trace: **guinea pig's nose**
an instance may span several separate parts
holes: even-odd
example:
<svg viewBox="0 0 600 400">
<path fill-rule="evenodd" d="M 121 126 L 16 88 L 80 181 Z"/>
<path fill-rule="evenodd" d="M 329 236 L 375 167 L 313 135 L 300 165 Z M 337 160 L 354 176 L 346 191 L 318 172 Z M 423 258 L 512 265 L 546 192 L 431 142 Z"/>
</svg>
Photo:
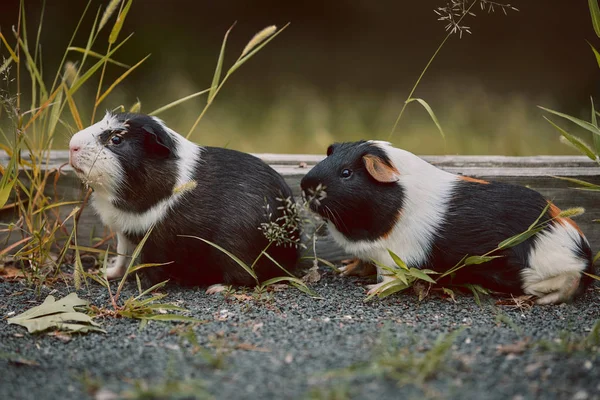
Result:
<svg viewBox="0 0 600 400">
<path fill-rule="evenodd" d="M 73 153 L 78 152 L 80 149 L 80 147 L 78 146 L 70 146 L 70 152 Z"/>
</svg>

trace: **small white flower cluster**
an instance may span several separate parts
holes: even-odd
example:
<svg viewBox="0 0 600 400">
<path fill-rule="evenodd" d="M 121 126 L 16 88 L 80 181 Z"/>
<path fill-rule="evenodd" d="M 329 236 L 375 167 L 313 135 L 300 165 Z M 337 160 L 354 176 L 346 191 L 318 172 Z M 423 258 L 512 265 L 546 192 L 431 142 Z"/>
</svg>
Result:
<svg viewBox="0 0 600 400">
<path fill-rule="evenodd" d="M 505 4 L 494 1 L 486 0 L 449 0 L 444 7 L 437 7 L 434 11 L 438 16 L 438 20 L 445 22 L 445 30 L 453 34 L 457 32 L 461 38 L 463 31 L 467 33 L 472 34 L 469 26 L 462 24 L 466 16 L 477 16 L 472 10 L 476 3 L 479 3 L 480 9 L 492 13 L 498 8 L 502 10 L 505 15 L 507 15 L 507 10 L 514 11 L 518 11 L 518 9 L 510 4 Z"/>
<path fill-rule="evenodd" d="M 299 226 L 301 222 L 300 211 L 300 206 L 292 200 L 289 196 L 288 198 L 276 198 L 282 204 L 276 208 L 283 213 L 273 221 L 273 211 L 268 203 L 265 204 L 265 215 L 268 221 L 260 224 L 259 229 L 270 243 L 274 243 L 279 246 L 284 246 L 305 247 L 301 242 Z"/>
</svg>

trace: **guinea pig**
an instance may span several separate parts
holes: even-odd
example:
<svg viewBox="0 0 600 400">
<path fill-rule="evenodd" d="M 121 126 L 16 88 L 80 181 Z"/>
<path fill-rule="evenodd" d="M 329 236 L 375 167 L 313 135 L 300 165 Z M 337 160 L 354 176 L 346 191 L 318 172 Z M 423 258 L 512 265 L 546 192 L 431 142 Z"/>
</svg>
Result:
<svg viewBox="0 0 600 400">
<path fill-rule="evenodd" d="M 120 113 L 107 113 L 101 121 L 75 134 L 70 141 L 70 164 L 84 183 L 93 189 L 91 204 L 105 225 L 117 234 L 117 256 L 107 274 L 109 279 L 122 278 L 127 268 L 129 255 L 151 227 L 152 231 L 141 252 L 141 263 L 170 263 L 163 266 L 142 269 L 152 283 L 168 279 L 183 285 L 255 285 L 256 281 L 230 257 L 218 249 L 190 236 L 204 239 L 218 245 L 232 253 L 249 266 L 270 243 L 259 228 L 264 223 L 278 223 L 283 213 L 280 202 L 293 196 L 290 188 L 278 173 L 258 158 L 248 154 L 224 148 L 198 146 L 166 126 L 160 119 L 142 114 Z M 267 253 L 286 269 L 293 269 L 298 257 L 298 248 L 292 244 L 300 236 L 297 227 L 287 227 L 290 242 L 270 245 Z M 260 281 L 284 274 L 279 267 L 263 255 L 253 267 Z"/>
<path fill-rule="evenodd" d="M 488 181 L 457 175 L 441 170 L 409 152 L 380 141 L 360 141 L 351 143 L 335 143 L 328 148 L 327 157 L 308 172 L 301 182 L 302 192 L 312 194 L 311 208 L 326 220 L 331 235 L 346 252 L 357 258 L 357 262 L 345 268 L 345 274 L 352 274 L 352 268 L 362 262 L 374 262 L 389 266 L 395 265 L 388 251 L 394 252 L 410 267 L 431 269 L 440 272 L 447 271 L 468 255 L 482 255 L 494 249 L 504 240 L 525 231 L 546 210 L 540 221 L 549 221 L 543 230 L 522 243 L 492 254 L 502 256 L 483 264 L 466 266 L 457 272 L 453 282 L 478 284 L 492 290 L 506 293 L 535 295 L 539 304 L 567 302 L 582 291 L 591 280 L 582 272 L 592 272 L 592 253 L 588 242 L 579 228 L 570 218 L 559 217 L 560 210 L 536 191 L 520 186 Z M 369 286 L 371 295 L 392 279 L 384 268 L 377 267 L 378 284 Z"/>
</svg>

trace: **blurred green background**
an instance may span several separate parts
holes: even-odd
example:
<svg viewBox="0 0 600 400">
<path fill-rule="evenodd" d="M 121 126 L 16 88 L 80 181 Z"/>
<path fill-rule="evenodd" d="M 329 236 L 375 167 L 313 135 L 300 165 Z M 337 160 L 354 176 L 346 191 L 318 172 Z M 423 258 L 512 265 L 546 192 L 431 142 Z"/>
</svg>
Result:
<svg viewBox="0 0 600 400">
<path fill-rule="evenodd" d="M 151 52 L 151 57 L 139 68 L 103 103 L 103 108 L 129 107 L 139 99 L 146 113 L 176 99 L 209 87 L 224 33 L 237 20 L 228 43 L 226 67 L 234 61 L 253 34 L 268 25 L 292 24 L 230 78 L 191 138 L 200 144 L 224 146 L 250 152 L 323 153 L 330 142 L 361 139 L 387 139 L 402 104 L 426 63 L 446 34 L 433 9 L 446 3 L 442 0 L 403 1 L 393 0 L 284 1 L 266 0 L 243 1 L 135 0 L 122 33 L 136 32 L 114 58 L 131 66 Z M 539 104 L 590 120 L 590 96 L 598 93 L 598 66 L 586 40 L 595 41 L 586 1 L 516 0 L 511 4 L 521 11 L 504 14 L 499 8 L 492 14 L 475 8 L 476 16 L 465 21 L 473 33 L 451 37 L 431 67 L 414 96 L 424 98 L 432 106 L 448 137 L 443 141 L 425 110 L 415 103 L 410 104 L 391 142 L 419 154 L 497 154 L 508 155 L 577 154 L 558 140 L 558 133 L 543 119 Z M 44 78 L 50 81 L 86 3 L 82 0 L 47 0 L 42 31 Z M 204 106 L 207 97 L 200 97 L 160 115 L 171 128 L 185 134 Z M 18 0 L 2 0 L 0 7 L 0 31 L 12 38 L 11 27 L 17 23 Z M 96 89 L 93 82 L 77 94 L 84 123 L 89 123 Z M 29 37 L 33 39 L 40 21 L 41 0 L 26 0 Z M 94 1 L 74 45 L 84 47 L 97 9 L 106 6 L 107 1 Z M 125 70 L 110 65 L 105 87 Z M 65 146 L 73 130 L 64 127 L 60 146 Z M 101 36 L 94 50 L 105 53 L 107 40 Z M 71 53 L 71 61 L 81 60 L 79 54 Z M 586 139 L 587 134 L 572 129 Z"/>
</svg>

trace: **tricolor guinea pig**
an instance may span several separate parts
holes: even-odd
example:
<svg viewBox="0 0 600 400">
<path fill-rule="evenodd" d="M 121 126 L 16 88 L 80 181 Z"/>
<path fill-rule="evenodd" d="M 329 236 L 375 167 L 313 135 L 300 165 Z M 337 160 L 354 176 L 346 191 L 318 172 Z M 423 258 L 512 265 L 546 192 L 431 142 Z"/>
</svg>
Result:
<svg viewBox="0 0 600 400">
<path fill-rule="evenodd" d="M 549 221 L 543 230 L 522 243 L 495 253 L 501 257 L 480 265 L 469 265 L 457 272 L 455 279 L 460 282 L 479 284 L 489 289 L 506 293 L 535 295 L 539 304 L 567 302 L 583 290 L 590 279 L 581 273 L 592 271 L 592 253 L 588 242 L 572 219 L 559 217 L 560 210 L 535 191 L 527 188 L 503 183 L 485 181 L 453 174 L 437 168 L 411 153 L 379 141 L 362 141 L 351 143 L 335 143 L 328 148 L 326 158 L 315 166 L 301 181 L 304 194 L 324 190 L 310 202 L 311 208 L 328 221 L 328 229 L 335 240 L 348 253 L 365 262 L 375 261 L 388 266 L 395 265 L 387 249 L 394 252 L 410 267 L 447 271 L 467 255 L 482 255 L 494 249 L 504 240 L 525 231 L 546 210 L 540 221 Z M 378 266 L 378 284 L 371 286 L 371 294 L 392 279 Z M 345 273 L 351 273 L 352 265 Z"/>
<path fill-rule="evenodd" d="M 291 190 L 280 175 L 257 157 L 233 150 L 213 147 L 201 147 L 189 141 L 168 127 L 158 118 L 140 114 L 108 113 L 101 121 L 75 134 L 70 141 L 70 163 L 80 178 L 93 189 L 91 204 L 104 224 L 116 232 L 118 255 L 108 273 L 109 279 L 121 277 L 128 266 L 128 256 L 152 226 L 153 230 L 141 253 L 141 263 L 171 263 L 164 266 L 143 269 L 152 283 L 168 279 L 184 285 L 202 285 L 221 284 L 254 285 L 254 279 L 231 258 L 219 250 L 197 239 L 184 236 L 195 236 L 219 245 L 250 265 L 269 243 L 259 228 L 263 224 L 281 217 L 280 200 L 293 196 Z M 299 252 L 295 246 L 271 245 L 267 251 L 284 268 L 294 268 Z M 282 275 L 281 269 L 263 255 L 254 267 L 260 281 Z M 300 234 L 296 231 L 287 234 L 296 237 Z"/>
</svg>

